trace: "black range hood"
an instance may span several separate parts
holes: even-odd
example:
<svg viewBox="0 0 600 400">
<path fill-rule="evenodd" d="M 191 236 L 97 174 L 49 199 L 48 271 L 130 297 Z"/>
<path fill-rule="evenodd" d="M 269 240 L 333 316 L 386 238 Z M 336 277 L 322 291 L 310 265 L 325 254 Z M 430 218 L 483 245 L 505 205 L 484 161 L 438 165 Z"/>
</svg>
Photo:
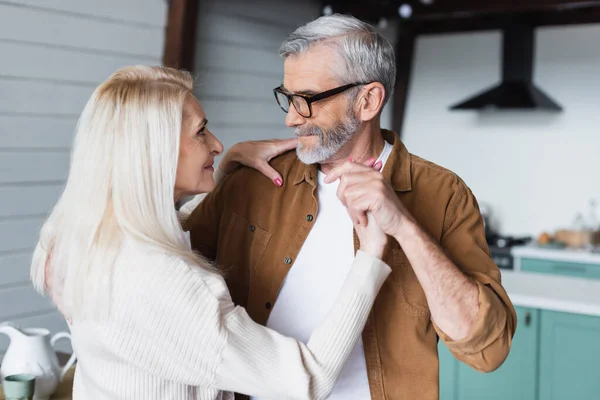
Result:
<svg viewBox="0 0 600 400">
<path fill-rule="evenodd" d="M 513 23 L 503 30 L 502 75 L 501 83 L 450 107 L 451 110 L 491 110 L 495 109 L 506 110 L 536 110 L 561 111 L 563 108 L 533 84 L 534 32 L 533 27 L 525 23 Z"/>
</svg>

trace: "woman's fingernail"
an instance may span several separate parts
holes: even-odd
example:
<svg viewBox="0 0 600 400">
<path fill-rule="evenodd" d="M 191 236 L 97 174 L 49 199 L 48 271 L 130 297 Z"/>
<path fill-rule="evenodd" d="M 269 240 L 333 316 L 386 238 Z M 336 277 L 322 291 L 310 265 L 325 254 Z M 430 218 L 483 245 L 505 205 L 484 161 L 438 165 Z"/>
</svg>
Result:
<svg viewBox="0 0 600 400">
<path fill-rule="evenodd" d="M 282 180 L 279 178 L 275 178 L 273 182 L 274 182 L 276 186 L 281 187 L 282 185 Z"/>
<path fill-rule="evenodd" d="M 353 162 L 353 158 L 351 156 L 347 159 L 351 162 Z"/>
<path fill-rule="evenodd" d="M 382 162 L 380 161 L 378 161 L 373 167 L 378 170 L 380 170 L 382 167 Z"/>
</svg>

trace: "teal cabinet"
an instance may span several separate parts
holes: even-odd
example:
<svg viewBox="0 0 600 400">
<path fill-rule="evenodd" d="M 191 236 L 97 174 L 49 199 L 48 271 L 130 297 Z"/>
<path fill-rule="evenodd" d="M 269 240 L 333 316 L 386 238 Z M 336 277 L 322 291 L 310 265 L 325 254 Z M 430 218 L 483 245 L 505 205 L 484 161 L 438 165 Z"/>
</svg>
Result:
<svg viewBox="0 0 600 400">
<path fill-rule="evenodd" d="M 475 400 L 479 399 L 494 400 L 536 400 L 537 384 L 538 339 L 540 318 L 538 309 L 516 307 L 517 319 L 517 327 L 510 352 L 504 363 L 496 370 L 490 373 L 480 373 L 463 363 L 459 363 L 457 385 L 457 400 Z"/>
<path fill-rule="evenodd" d="M 511 350 L 505 362 L 496 370 L 490 373 L 481 373 L 461 362 L 457 361 L 443 344 L 439 345 L 440 363 L 440 400 L 477 400 L 481 399 L 492 400 L 536 400 L 538 371 L 537 370 L 539 325 L 540 321 L 539 310 L 530 308 L 516 307 L 517 318 L 518 322 Z M 453 382 L 449 382 L 452 378 Z"/>
<path fill-rule="evenodd" d="M 591 316 L 549 311 L 542 311 L 541 316 L 539 400 L 588 399 L 600 399 L 600 318 Z"/>
<path fill-rule="evenodd" d="M 455 359 L 443 343 L 438 346 L 440 362 L 440 400 L 600 400 L 600 317 L 542 310 L 520 307 L 516 307 L 518 323 L 511 351 L 505 362 L 497 370 L 490 373 L 480 373 Z"/>
<path fill-rule="evenodd" d="M 589 279 L 600 279 L 600 264 L 596 264 L 576 262 L 572 262 L 534 258 L 522 258 L 520 261 L 520 267 L 522 271 L 555 275 L 559 275 L 570 276 Z"/>
<path fill-rule="evenodd" d="M 439 382 L 440 400 L 456 400 L 456 386 L 458 366 L 458 362 L 442 341 L 439 341 L 438 346 L 439 368 Z"/>
</svg>

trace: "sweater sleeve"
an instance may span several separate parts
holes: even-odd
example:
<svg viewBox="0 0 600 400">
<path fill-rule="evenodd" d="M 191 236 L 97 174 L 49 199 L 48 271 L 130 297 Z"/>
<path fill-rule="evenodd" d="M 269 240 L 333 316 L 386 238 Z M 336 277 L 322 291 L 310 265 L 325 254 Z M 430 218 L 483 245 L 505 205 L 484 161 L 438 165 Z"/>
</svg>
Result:
<svg viewBox="0 0 600 400">
<path fill-rule="evenodd" d="M 120 328 L 117 334 L 114 328 L 108 339 L 121 358 L 153 375 L 191 386 L 203 386 L 221 390 L 279 399 L 324 399 L 330 394 L 345 362 L 361 333 L 377 294 L 391 270 L 385 263 L 359 250 L 343 286 L 332 308 L 306 344 L 280 334 L 253 321 L 242 307 L 234 307 L 222 277 L 209 278 L 194 270 L 184 276 L 171 270 L 171 278 L 166 278 L 164 273 L 157 273 L 149 290 L 138 283 L 131 295 L 135 300 L 118 306 L 121 321 L 116 321 Z"/>
<path fill-rule="evenodd" d="M 383 262 L 359 250 L 348 276 L 331 310 L 313 333 L 306 345 L 292 338 L 287 337 L 253 322 L 243 308 L 238 307 L 227 316 L 225 322 L 228 338 L 216 375 L 215 384 L 219 389 L 256 396 L 277 399 L 323 399 L 328 397 L 334 386 L 346 360 L 361 334 L 376 296 L 381 286 L 391 271 Z"/>
</svg>

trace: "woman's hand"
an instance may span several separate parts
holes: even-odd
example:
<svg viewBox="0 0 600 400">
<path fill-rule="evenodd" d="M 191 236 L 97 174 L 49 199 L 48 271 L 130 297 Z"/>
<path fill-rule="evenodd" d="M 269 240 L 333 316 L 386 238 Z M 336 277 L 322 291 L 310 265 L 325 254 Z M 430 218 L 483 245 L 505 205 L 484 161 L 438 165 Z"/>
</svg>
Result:
<svg viewBox="0 0 600 400">
<path fill-rule="evenodd" d="M 373 215 L 367 211 L 366 216 L 367 225 L 359 221 L 354 222 L 354 227 L 360 242 L 360 250 L 361 250 L 377 258 L 381 259 L 383 255 L 384 249 L 387 242 L 387 236 L 384 232 L 378 225 Z"/>
<path fill-rule="evenodd" d="M 241 164 L 255 169 L 271 179 L 274 184 L 280 187 L 284 184 L 281 175 L 268 164 L 272 158 L 297 147 L 297 138 L 294 138 L 281 140 L 277 139 L 257 141 L 251 141 L 241 142 L 234 145 L 227 151 L 218 167 L 226 174 L 230 173 Z"/>
</svg>

